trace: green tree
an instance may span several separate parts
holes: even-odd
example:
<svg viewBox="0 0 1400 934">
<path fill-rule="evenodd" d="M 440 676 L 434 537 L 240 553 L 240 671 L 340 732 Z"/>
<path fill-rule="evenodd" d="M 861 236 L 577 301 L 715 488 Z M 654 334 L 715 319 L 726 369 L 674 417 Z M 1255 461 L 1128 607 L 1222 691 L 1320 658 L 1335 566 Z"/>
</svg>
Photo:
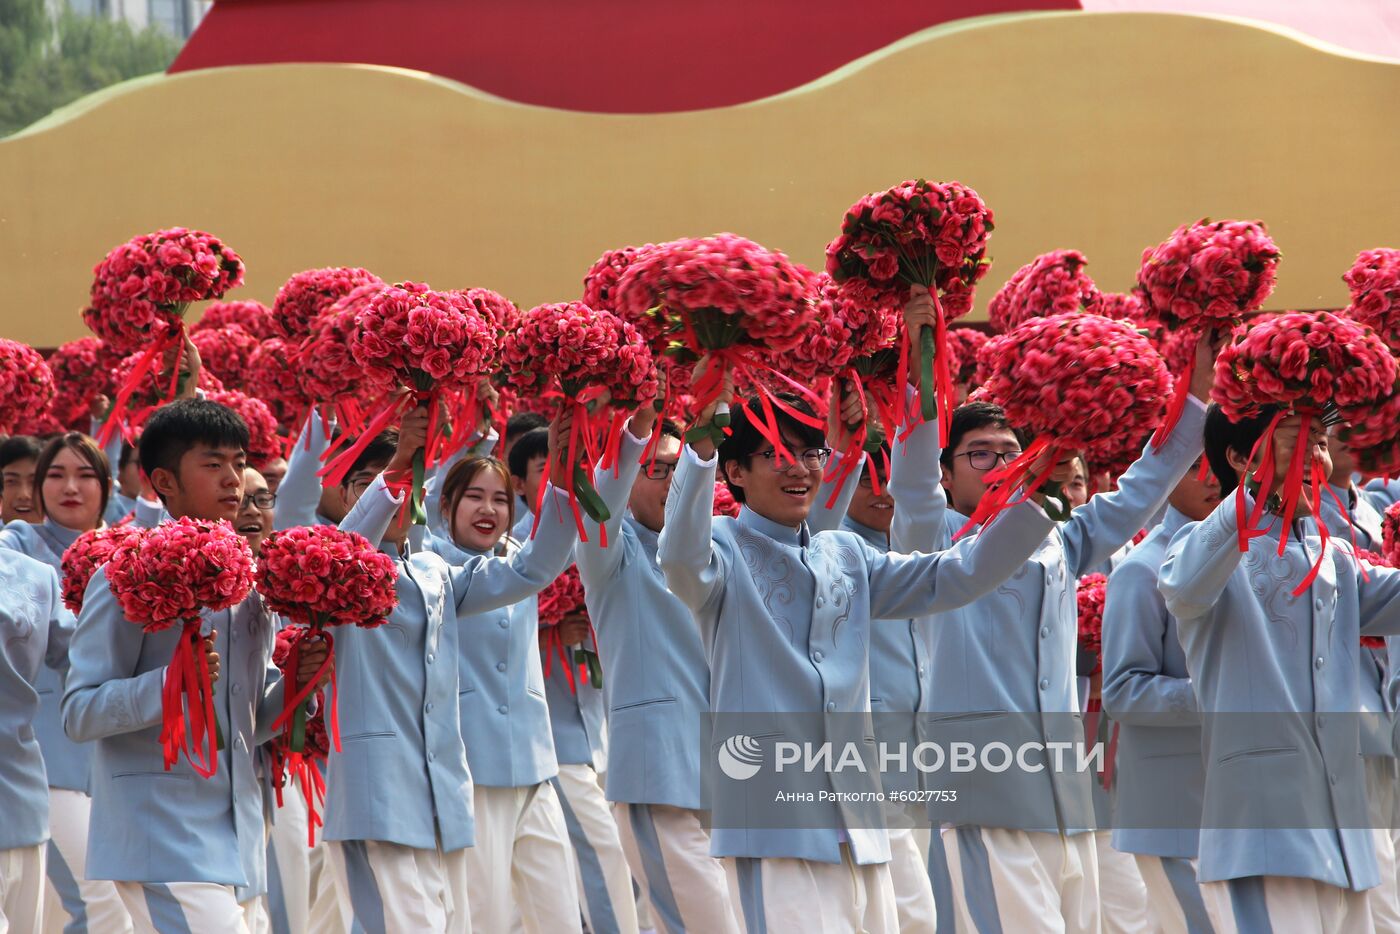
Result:
<svg viewBox="0 0 1400 934">
<path fill-rule="evenodd" d="M 81 15 L 64 8 L 56 17 L 46 9 L 44 0 L 0 0 L 0 137 L 14 133 L 55 110 L 91 92 L 134 77 L 164 71 L 179 52 L 181 43 L 152 26 L 138 32 L 125 22 Z"/>
</svg>

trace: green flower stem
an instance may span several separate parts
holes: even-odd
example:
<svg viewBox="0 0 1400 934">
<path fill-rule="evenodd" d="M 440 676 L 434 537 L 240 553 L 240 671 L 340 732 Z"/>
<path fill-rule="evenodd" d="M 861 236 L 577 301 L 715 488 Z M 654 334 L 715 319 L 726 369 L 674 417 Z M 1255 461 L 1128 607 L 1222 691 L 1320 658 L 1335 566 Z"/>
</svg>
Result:
<svg viewBox="0 0 1400 934">
<path fill-rule="evenodd" d="M 928 326 L 922 326 L 919 337 L 921 350 L 919 392 L 922 417 L 924 421 L 934 421 L 937 415 L 934 376 L 935 337 L 933 329 Z"/>
</svg>

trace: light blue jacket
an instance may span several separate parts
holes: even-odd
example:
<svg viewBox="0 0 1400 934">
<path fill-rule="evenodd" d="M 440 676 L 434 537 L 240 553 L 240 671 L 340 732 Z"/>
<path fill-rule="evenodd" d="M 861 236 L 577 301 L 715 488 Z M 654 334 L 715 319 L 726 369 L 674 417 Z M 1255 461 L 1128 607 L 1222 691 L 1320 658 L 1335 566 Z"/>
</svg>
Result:
<svg viewBox="0 0 1400 934">
<path fill-rule="evenodd" d="M 1027 503 L 1010 511 L 983 536 L 963 541 L 950 552 L 892 556 L 869 546 L 859 537 L 843 530 L 810 535 L 806 526 L 787 529 L 743 507 L 737 519 L 711 517 L 717 456 L 704 463 L 686 445 L 669 494 L 657 555 L 669 588 L 692 610 L 711 664 L 711 711 L 764 714 L 772 712 L 863 713 L 869 709 L 869 635 L 872 619 L 897 620 L 967 604 L 996 585 L 1021 564 L 1053 524 L 1037 506 Z M 723 801 L 716 801 L 711 851 L 713 856 L 783 857 L 839 863 L 843 836 L 858 864 L 888 861 L 890 848 L 883 828 L 854 827 L 835 804 L 821 827 L 769 830 L 748 826 L 743 814 L 722 812 Z M 847 769 L 831 776 L 834 791 L 879 791 L 874 776 L 853 776 Z"/>
<path fill-rule="evenodd" d="M 274 529 L 279 530 L 303 526 L 336 525 L 318 513 L 318 509 L 322 492 L 322 484 L 318 472 L 322 466 L 321 457 L 330 445 L 329 435 L 334 425 L 323 419 L 317 408 L 313 407 L 289 456 L 287 470 L 277 492 L 277 500 L 274 509 Z"/>
<path fill-rule="evenodd" d="M 74 741 L 94 743 L 91 822 L 86 860 L 90 879 L 143 882 L 203 882 L 242 887 L 256 894 L 265 890 L 264 826 L 261 793 L 251 750 L 271 737 L 271 724 L 283 705 L 280 674 L 270 661 L 277 619 L 266 611 L 256 591 L 232 609 L 202 613 L 204 632 L 217 628 L 216 649 L 221 659 L 221 676 L 214 684 L 214 704 L 225 742 L 214 777 L 201 778 L 183 757 L 166 772 L 159 737 L 162 719 L 162 683 L 181 631 L 178 625 L 150 635 L 127 620 L 109 588 L 103 567 L 90 581 L 70 651 L 70 666 L 62 708 L 66 732 Z"/>
<path fill-rule="evenodd" d="M 1161 524 L 1133 549 L 1109 578 L 1103 618 L 1102 652 L 1103 664 L 1102 697 L 1105 712 L 1120 725 L 1116 762 L 1116 812 L 1123 826 L 1114 827 L 1111 844 L 1118 851 L 1163 857 L 1193 858 L 1197 856 L 1205 771 L 1201 753 L 1202 734 L 1197 704 L 1175 620 L 1169 615 L 1156 583 L 1170 540 L 1189 519 L 1170 506 Z"/>
<path fill-rule="evenodd" d="M 608 732 L 603 690 L 592 686 L 586 677 L 581 677 L 579 666 L 573 664 L 574 688 L 569 684 L 566 664 L 562 664 L 556 649 L 548 663 L 549 671 L 545 678 L 546 692 L 556 758 L 560 764 L 584 764 L 601 773 L 607 771 L 608 753 Z M 572 655 L 572 647 L 565 646 L 566 655 Z M 537 648 L 537 654 L 545 650 Z M 605 671 L 604 684 L 608 680 Z"/>
<path fill-rule="evenodd" d="M 89 793 L 93 749 L 91 745 L 75 743 L 64 734 L 61 710 L 64 672 L 45 666 L 39 670 L 37 684 L 40 706 L 33 725 L 44 759 L 48 780 L 51 787 Z M 77 538 L 77 534 L 48 520 L 40 526 L 17 520 L 0 529 L 0 548 L 8 548 L 26 555 L 54 569 L 55 573 L 62 577 L 62 552 Z"/>
<path fill-rule="evenodd" d="M 128 516 L 132 514 L 136 505 L 137 497 L 127 497 L 114 488 L 109 497 L 108 505 L 103 517 L 104 522 L 109 525 L 114 525 L 119 523 Z"/>
<path fill-rule="evenodd" d="M 972 737 L 1018 743 L 1083 742 L 1083 734 L 1075 668 L 1078 633 L 1076 584 L 1086 569 L 1102 564 L 1153 517 L 1201 451 L 1205 407 L 1192 398 L 1175 429 L 1158 450 L 1149 446 L 1121 478 L 1117 491 L 1093 497 L 1050 533 L 1010 578 L 978 600 L 933 619 L 927 658 L 929 695 L 918 721 L 922 740 L 944 744 Z M 1079 833 L 1094 827 L 1091 772 L 1047 767 L 1037 772 L 1015 768 L 1002 772 L 937 772 L 938 787 L 959 794 L 955 807 L 931 802 L 932 819 L 981 826 Z M 891 488 L 896 504 L 892 535 L 899 548 L 906 541 L 925 547 L 946 547 L 967 518 L 948 508 L 937 474 L 938 454 L 936 422 L 915 427 L 892 465 Z"/>
<path fill-rule="evenodd" d="M 1277 553 L 1281 521 L 1275 518 L 1266 534 L 1251 541 L 1247 554 L 1239 552 L 1234 497 L 1229 495 L 1205 521 L 1184 525 L 1172 542 L 1158 582 L 1169 612 L 1175 617 L 1200 706 L 1204 713 L 1205 796 L 1198 879 L 1211 882 L 1258 875 L 1303 877 L 1344 888 L 1367 889 L 1380 881 L 1365 810 L 1366 794 L 1359 753 L 1357 648 L 1360 635 L 1400 634 L 1400 570 L 1374 567 L 1365 582 L 1351 557 L 1332 547 L 1307 593 L 1295 599 L 1290 592 L 1305 577 L 1321 544 L 1311 520 L 1298 522 L 1282 557 Z M 1306 829 L 1277 829 L 1282 814 Z M 1232 712 L 1277 715 L 1244 719 L 1221 717 Z M 1306 550 L 1297 534 L 1307 534 Z"/>
<path fill-rule="evenodd" d="M 460 726 L 458 664 L 462 629 L 457 618 L 483 613 L 527 599 L 554 579 L 566 563 L 574 541 L 569 526 L 555 528 L 547 515 L 539 547 L 527 546 L 511 558 L 479 556 L 454 569 L 432 552 L 413 552 L 406 559 L 397 555 L 399 602 L 387 624 L 374 630 L 343 626 L 335 633 L 342 751 L 332 750 L 328 762 L 325 839 L 333 840 L 377 840 L 419 849 L 457 851 L 473 844 L 472 783 Z M 379 542 L 403 501 L 389 493 L 381 475 L 360 498 L 340 527 Z M 557 501 L 565 494 L 551 491 Z"/>
<path fill-rule="evenodd" d="M 42 844 L 49 836 L 49 797 L 44 758 L 33 727 L 41 703 L 35 684 L 41 666 L 63 667 L 73 628 L 73 617 L 62 605 L 57 575 L 47 566 L 15 551 L 0 548 L 0 680 L 0 815 L 0 851 Z"/>
</svg>

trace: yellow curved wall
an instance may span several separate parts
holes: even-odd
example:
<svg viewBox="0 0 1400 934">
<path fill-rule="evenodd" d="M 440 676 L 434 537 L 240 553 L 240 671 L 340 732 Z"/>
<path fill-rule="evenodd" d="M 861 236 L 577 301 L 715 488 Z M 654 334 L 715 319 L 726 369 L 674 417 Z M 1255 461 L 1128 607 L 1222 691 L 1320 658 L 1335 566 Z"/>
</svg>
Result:
<svg viewBox="0 0 1400 934">
<path fill-rule="evenodd" d="M 144 80 L 81 104 L 0 145 L 0 334 L 47 347 L 79 335 L 91 268 L 109 247 L 135 233 L 174 224 L 211 229 L 241 252 L 250 270 L 240 296 L 270 300 L 281 281 L 298 269 L 329 264 L 363 265 L 390 279 L 418 279 L 443 287 L 492 286 L 524 304 L 575 297 L 586 267 L 607 247 L 731 229 L 818 265 L 845 209 L 858 195 L 914 175 L 973 184 L 996 210 L 995 263 L 980 293 L 978 316 L 996 287 L 1034 254 L 1062 246 L 1082 249 L 1100 286 L 1118 291 L 1131 285 L 1142 248 L 1198 216 L 1265 218 L 1285 254 L 1272 308 L 1344 305 L 1342 275 L 1359 249 L 1400 242 L 1400 65 L 1336 54 L 1279 32 L 1231 21 L 1175 15 L 1074 13 L 969 21 L 914 36 L 802 89 L 741 107 L 681 114 L 629 116 L 574 113 L 512 104 L 426 74 L 373 67 L 290 64 L 215 70 Z M 636 80 L 665 62 L 639 55 Z"/>
</svg>

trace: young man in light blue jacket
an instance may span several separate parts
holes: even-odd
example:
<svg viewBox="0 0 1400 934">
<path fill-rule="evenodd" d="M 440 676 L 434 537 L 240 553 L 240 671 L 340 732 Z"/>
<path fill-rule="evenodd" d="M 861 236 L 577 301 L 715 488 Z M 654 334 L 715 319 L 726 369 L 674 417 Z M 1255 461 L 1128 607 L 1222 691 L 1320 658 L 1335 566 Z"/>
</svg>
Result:
<svg viewBox="0 0 1400 934">
<path fill-rule="evenodd" d="M 1176 485 L 1161 523 L 1133 548 L 1108 578 L 1102 628 L 1102 708 L 1120 727 L 1116 759 L 1115 806 L 1116 823 L 1110 839 L 1115 850 L 1132 854 L 1147 888 L 1148 903 L 1165 934 L 1202 934 L 1212 929 L 1195 875 L 1204 779 L 1198 706 L 1175 624 L 1158 589 L 1158 577 L 1170 540 L 1185 524 L 1205 519 L 1220 501 L 1220 485 L 1213 475 L 1199 478 L 1200 459 Z"/>
<path fill-rule="evenodd" d="M 790 458 L 784 457 L 742 411 L 733 415 L 732 432 L 718 452 L 707 434 L 684 447 L 668 501 L 657 555 L 669 588 L 691 609 L 710 660 L 710 709 L 725 722 L 757 730 L 775 714 L 854 714 L 869 718 L 869 627 L 963 605 L 990 590 L 1021 566 L 1053 524 L 1035 502 L 1013 507 L 983 534 L 938 554 L 889 555 L 843 530 L 811 534 L 806 524 L 830 452 L 823 433 L 781 413 L 776 420 Z M 874 775 L 842 769 L 816 776 L 829 793 L 840 797 L 802 806 L 801 826 L 762 829 L 745 801 L 728 791 L 713 800 L 712 855 L 724 858 L 747 931 L 804 929 L 893 931 L 898 928 L 888 870 L 889 846 L 877 812 L 861 805 L 880 790 Z M 713 484 L 721 461 L 726 482 L 742 505 L 739 519 L 712 518 Z M 718 738 L 732 767 L 735 748 L 749 757 L 751 742 L 767 763 L 768 749 L 754 736 Z M 790 737 L 819 746 L 831 734 L 853 737 L 850 727 L 838 728 L 830 717 L 818 716 L 821 734 Z M 712 427 L 714 403 L 697 418 L 700 429 Z M 727 377 L 717 402 L 728 403 L 733 389 Z M 787 403 L 801 410 L 806 405 L 795 398 Z"/>
<path fill-rule="evenodd" d="M 1206 454 L 1222 488 L 1223 501 L 1204 521 L 1183 526 L 1170 545 L 1158 584 L 1175 619 L 1203 717 L 1206 772 L 1199 863 L 1201 889 L 1217 931 L 1291 931 L 1368 932 L 1376 930 L 1366 891 L 1380 882 L 1368 812 L 1357 722 L 1359 637 L 1400 633 L 1400 570 L 1374 567 L 1364 575 L 1347 548 L 1330 547 L 1317 562 L 1321 544 L 1305 501 L 1280 554 L 1283 525 L 1276 500 L 1267 505 L 1258 535 L 1240 552 L 1235 495 L 1249 467 L 1250 454 L 1274 413 L 1269 411 L 1234 424 L 1213 407 L 1205 429 Z M 1298 444 L 1307 445 L 1305 457 L 1330 472 L 1330 457 L 1317 419 L 1303 438 L 1299 416 L 1284 417 L 1275 431 L 1276 490 Z M 1292 595 L 1316 563 L 1319 570 L 1301 595 Z M 1253 495 L 1246 495 L 1246 516 L 1253 509 Z"/>
<path fill-rule="evenodd" d="M 46 842 L 48 838 L 49 794 L 44 762 L 33 728 L 40 704 L 35 682 L 42 664 L 57 669 L 64 665 L 74 619 L 61 603 L 58 578 L 51 568 L 15 551 L 0 548 L 0 702 L 0 813 L 5 817 L 0 823 L 0 931 L 39 932 L 43 925 Z"/>
</svg>

